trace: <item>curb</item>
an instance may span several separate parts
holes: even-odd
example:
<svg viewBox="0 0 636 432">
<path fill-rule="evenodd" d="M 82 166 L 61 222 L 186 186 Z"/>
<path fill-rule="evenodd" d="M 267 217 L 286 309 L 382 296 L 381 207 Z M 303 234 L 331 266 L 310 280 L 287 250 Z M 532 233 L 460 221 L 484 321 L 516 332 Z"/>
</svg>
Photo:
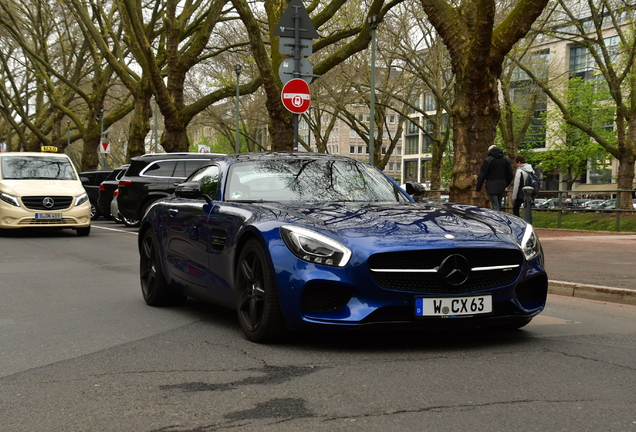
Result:
<svg viewBox="0 0 636 432">
<path fill-rule="evenodd" d="M 634 290 L 593 285 L 588 285 L 570 282 L 554 281 L 549 281 L 549 286 L 548 293 L 561 296 L 574 297 L 607 302 L 636 306 L 636 291 Z"/>
</svg>

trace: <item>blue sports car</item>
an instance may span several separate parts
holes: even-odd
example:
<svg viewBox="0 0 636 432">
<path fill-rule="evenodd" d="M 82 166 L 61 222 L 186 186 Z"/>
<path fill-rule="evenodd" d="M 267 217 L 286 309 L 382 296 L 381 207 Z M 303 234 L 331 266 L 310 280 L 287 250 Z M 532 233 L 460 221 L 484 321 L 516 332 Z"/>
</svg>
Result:
<svg viewBox="0 0 636 432">
<path fill-rule="evenodd" d="M 146 303 L 153 306 L 182 304 L 189 296 L 237 310 L 240 326 L 247 339 L 258 342 L 280 340 L 290 329 L 325 328 L 356 329 L 393 326 L 415 328 L 486 327 L 517 328 L 526 324 L 544 308 L 548 287 L 542 248 L 533 227 L 513 215 L 468 205 L 433 202 L 416 202 L 378 169 L 353 159 L 331 155 L 295 152 L 242 154 L 221 157 L 200 168 L 176 188 L 175 195 L 152 204 L 139 227 L 139 239 L 141 288 Z"/>
</svg>

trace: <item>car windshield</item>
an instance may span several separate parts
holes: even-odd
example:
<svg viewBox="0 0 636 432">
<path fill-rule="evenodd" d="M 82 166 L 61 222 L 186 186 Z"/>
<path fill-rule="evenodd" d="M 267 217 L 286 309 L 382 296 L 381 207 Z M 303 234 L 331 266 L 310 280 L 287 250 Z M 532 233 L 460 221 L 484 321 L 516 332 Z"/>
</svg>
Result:
<svg viewBox="0 0 636 432">
<path fill-rule="evenodd" d="M 75 173 L 69 159 L 63 157 L 27 156 L 7 156 L 2 158 L 1 172 L 3 180 L 21 180 L 25 179 L 30 180 L 48 179 L 55 180 L 76 180 Z"/>
<path fill-rule="evenodd" d="M 279 161 L 272 160 L 236 163 L 231 168 L 225 194 L 225 201 L 244 202 L 272 201 L 277 202 L 363 202 L 386 203 L 409 202 L 401 191 L 377 169 L 350 159 L 313 159 L 309 158 Z"/>
</svg>

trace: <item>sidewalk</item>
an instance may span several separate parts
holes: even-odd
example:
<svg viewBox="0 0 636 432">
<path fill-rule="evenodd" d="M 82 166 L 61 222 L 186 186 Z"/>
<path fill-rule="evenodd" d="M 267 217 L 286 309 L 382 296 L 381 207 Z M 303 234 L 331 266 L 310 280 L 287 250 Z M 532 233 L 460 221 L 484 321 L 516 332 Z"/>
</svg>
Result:
<svg viewBox="0 0 636 432">
<path fill-rule="evenodd" d="M 536 228 L 545 253 L 547 270 L 549 279 L 549 293 L 551 294 L 631 305 L 636 305 L 636 234 L 543 229 Z"/>
</svg>

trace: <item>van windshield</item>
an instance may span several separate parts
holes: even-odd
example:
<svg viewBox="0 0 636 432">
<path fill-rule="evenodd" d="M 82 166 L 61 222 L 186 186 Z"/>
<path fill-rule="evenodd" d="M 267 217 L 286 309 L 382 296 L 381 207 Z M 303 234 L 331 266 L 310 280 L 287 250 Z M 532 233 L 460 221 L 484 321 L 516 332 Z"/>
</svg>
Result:
<svg viewBox="0 0 636 432">
<path fill-rule="evenodd" d="M 76 180 L 77 178 L 70 160 L 64 157 L 15 156 L 7 156 L 2 158 L 1 172 L 3 180 L 41 180 L 45 179 L 52 180 Z"/>
</svg>

